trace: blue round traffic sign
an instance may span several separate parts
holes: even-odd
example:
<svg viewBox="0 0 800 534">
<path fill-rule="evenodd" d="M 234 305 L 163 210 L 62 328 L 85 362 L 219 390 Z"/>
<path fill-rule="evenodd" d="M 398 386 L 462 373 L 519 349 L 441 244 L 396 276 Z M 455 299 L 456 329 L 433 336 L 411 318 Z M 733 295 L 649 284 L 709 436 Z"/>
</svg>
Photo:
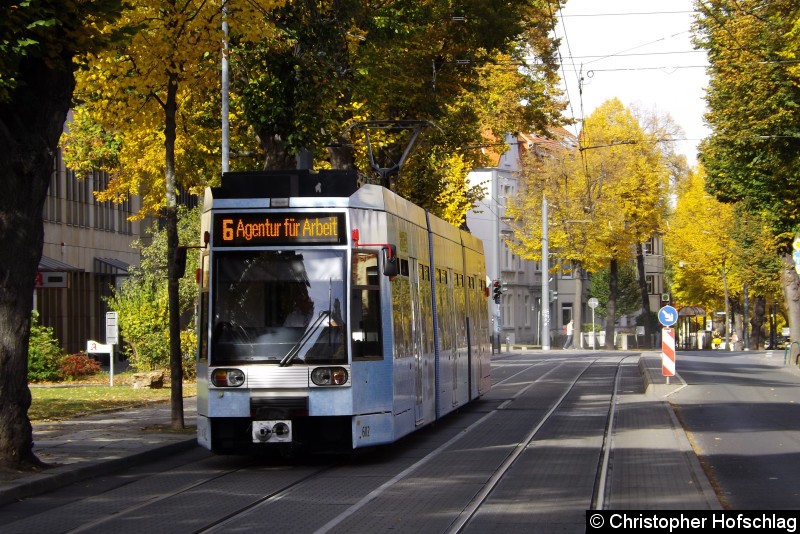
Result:
<svg viewBox="0 0 800 534">
<path fill-rule="evenodd" d="M 677 322 L 678 318 L 678 311 L 673 307 L 668 305 L 661 308 L 658 313 L 658 317 L 659 321 L 663 326 L 668 327 L 673 325 Z"/>
</svg>

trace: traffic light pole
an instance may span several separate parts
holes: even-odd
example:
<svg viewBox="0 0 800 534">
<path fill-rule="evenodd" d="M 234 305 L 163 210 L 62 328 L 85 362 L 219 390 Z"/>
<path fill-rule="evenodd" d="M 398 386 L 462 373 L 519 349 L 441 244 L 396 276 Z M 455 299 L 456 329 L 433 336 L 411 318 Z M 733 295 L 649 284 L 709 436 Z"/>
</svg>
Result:
<svg viewBox="0 0 800 534">
<path fill-rule="evenodd" d="M 541 262 L 542 290 L 541 304 L 542 310 L 542 339 L 541 343 L 543 351 L 550 351 L 550 309 L 549 276 L 549 261 L 548 238 L 548 206 L 546 196 L 543 196 L 542 211 L 542 264 Z"/>
</svg>

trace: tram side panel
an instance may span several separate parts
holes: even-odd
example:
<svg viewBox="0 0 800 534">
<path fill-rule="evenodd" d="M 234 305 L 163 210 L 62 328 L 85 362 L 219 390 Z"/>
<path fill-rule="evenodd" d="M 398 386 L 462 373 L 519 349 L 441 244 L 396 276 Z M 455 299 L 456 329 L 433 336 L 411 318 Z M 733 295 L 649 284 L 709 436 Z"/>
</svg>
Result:
<svg viewBox="0 0 800 534">
<path fill-rule="evenodd" d="M 462 233 L 462 240 L 464 244 L 466 270 L 468 278 L 467 291 L 466 295 L 469 323 L 470 370 L 471 382 L 470 398 L 474 399 L 487 393 L 491 385 L 491 368 L 490 331 L 489 319 L 486 310 L 486 302 L 488 298 L 488 289 L 486 279 L 485 260 L 482 248 L 482 242 L 470 234 Z"/>
<path fill-rule="evenodd" d="M 410 276 L 412 280 L 412 298 L 418 302 L 417 313 L 414 320 L 415 332 L 416 387 L 416 395 L 417 425 L 426 424 L 436 419 L 436 359 L 434 341 L 433 298 L 431 283 L 431 263 L 429 243 L 429 233 L 426 227 L 416 226 L 416 251 L 418 255 L 412 262 L 410 269 Z"/>
<path fill-rule="evenodd" d="M 441 417 L 467 401 L 466 344 L 463 334 L 464 330 L 459 323 L 464 319 L 458 315 L 463 309 L 457 298 L 457 289 L 463 294 L 463 288 L 456 288 L 463 276 L 463 253 L 458 229 L 443 221 L 431 216 L 429 220 L 432 244 L 434 304 L 436 309 L 435 322 L 438 361 L 437 374 L 437 389 L 438 393 L 437 416 Z"/>
<path fill-rule="evenodd" d="M 412 313 L 411 286 L 408 274 L 409 234 L 409 225 L 407 221 L 396 214 L 387 214 L 387 239 L 396 245 L 398 272 L 389 285 L 391 296 L 391 318 L 393 394 L 393 422 L 395 439 L 407 434 L 414 429 L 414 416 L 415 384 L 412 361 L 413 346 L 412 337 Z"/>
<path fill-rule="evenodd" d="M 394 442 L 393 392 L 394 388 L 393 363 L 393 348 L 391 279 L 381 274 L 380 256 L 373 247 L 355 248 L 351 251 L 350 316 L 352 362 L 351 366 L 352 424 L 352 444 L 355 448 Z M 352 209 L 350 213 L 351 229 L 358 230 L 360 242 L 373 244 L 388 243 L 386 213 L 382 211 L 361 209 Z"/>
<path fill-rule="evenodd" d="M 376 444 L 376 440 L 393 441 L 412 432 L 420 426 L 435 421 L 435 367 L 433 345 L 428 236 L 427 229 L 419 224 L 425 224 L 424 211 L 404 200 L 385 193 L 391 201 L 386 203 L 386 212 L 353 209 L 351 216 L 353 227 L 358 227 L 360 238 L 363 242 L 394 244 L 397 249 L 398 275 L 387 281 L 382 297 L 381 311 L 383 328 L 384 361 L 380 369 L 372 362 L 358 363 L 354 356 L 354 412 L 361 415 L 354 417 L 353 434 L 354 447 Z M 376 378 L 387 384 L 381 391 L 391 393 L 391 424 L 387 422 L 389 412 L 374 413 L 372 401 L 376 394 L 368 390 L 376 387 L 374 382 Z M 380 420 L 381 434 L 377 436 L 373 428 L 376 420 Z M 388 425 L 392 428 L 391 439 L 387 440 L 384 432 Z M 373 228 L 365 235 L 359 228 Z M 375 220 L 386 221 L 378 226 L 373 225 Z M 370 439 L 365 439 L 367 425 Z"/>
</svg>

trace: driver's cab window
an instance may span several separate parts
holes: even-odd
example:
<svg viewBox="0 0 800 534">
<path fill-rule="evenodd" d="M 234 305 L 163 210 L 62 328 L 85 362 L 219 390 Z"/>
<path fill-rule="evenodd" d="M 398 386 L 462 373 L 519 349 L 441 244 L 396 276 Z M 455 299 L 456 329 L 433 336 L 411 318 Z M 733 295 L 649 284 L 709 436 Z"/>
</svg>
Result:
<svg viewBox="0 0 800 534">
<path fill-rule="evenodd" d="M 354 253 L 352 263 L 352 294 L 351 321 L 352 329 L 351 338 L 353 361 L 383 359 L 381 328 L 380 290 L 379 285 L 380 281 L 378 256 L 373 253 Z"/>
</svg>

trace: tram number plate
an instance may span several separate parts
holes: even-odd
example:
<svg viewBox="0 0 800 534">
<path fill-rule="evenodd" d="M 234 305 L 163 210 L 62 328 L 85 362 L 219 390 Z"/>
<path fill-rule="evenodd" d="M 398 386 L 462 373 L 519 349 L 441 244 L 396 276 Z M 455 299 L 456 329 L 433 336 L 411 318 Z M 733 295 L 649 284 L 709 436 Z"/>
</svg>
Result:
<svg viewBox="0 0 800 534">
<path fill-rule="evenodd" d="M 352 424 L 352 438 L 354 447 L 364 447 L 389 442 L 393 439 L 394 431 L 393 426 L 394 422 L 392 413 L 383 413 L 381 414 L 375 414 L 354 416 Z"/>
</svg>

